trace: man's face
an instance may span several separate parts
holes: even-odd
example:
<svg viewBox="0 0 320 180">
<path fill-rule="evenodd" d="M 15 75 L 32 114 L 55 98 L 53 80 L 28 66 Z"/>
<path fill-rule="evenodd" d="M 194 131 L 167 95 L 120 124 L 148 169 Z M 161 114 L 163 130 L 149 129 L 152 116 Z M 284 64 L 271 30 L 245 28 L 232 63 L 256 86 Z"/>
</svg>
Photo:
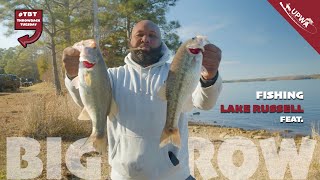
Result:
<svg viewBox="0 0 320 180">
<path fill-rule="evenodd" d="M 158 62 L 162 55 L 161 48 L 161 36 L 159 28 L 153 22 L 144 20 L 146 21 L 141 21 L 134 26 L 131 37 L 130 46 L 132 48 L 140 48 L 137 50 L 133 50 L 131 51 L 132 59 L 137 63 L 145 67 L 155 63 Z"/>
<path fill-rule="evenodd" d="M 131 47 L 135 48 L 140 47 L 143 49 L 141 50 L 150 51 L 151 49 L 152 48 L 158 48 L 161 44 L 161 36 L 159 28 L 154 24 L 148 21 L 142 21 L 138 23 L 137 23 L 135 27 L 133 29 L 130 43 Z"/>
</svg>

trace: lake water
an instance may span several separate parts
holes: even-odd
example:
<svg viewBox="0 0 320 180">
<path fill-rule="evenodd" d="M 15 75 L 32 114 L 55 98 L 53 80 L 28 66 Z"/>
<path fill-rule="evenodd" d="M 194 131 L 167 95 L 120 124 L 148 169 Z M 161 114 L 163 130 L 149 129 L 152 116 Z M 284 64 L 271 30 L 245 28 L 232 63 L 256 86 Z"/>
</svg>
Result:
<svg viewBox="0 0 320 180">
<path fill-rule="evenodd" d="M 223 88 L 216 105 L 211 111 L 203 111 L 195 109 L 192 112 L 200 112 L 200 115 L 190 115 L 193 120 L 190 121 L 197 121 L 224 126 L 237 127 L 247 129 L 263 129 L 280 131 L 289 130 L 294 134 L 310 134 L 312 125 L 315 124 L 315 127 L 320 127 L 320 79 L 312 79 L 310 80 L 296 80 L 276 81 L 254 82 L 230 83 L 224 83 Z M 295 105 L 300 104 L 304 110 L 304 113 L 252 113 L 252 105 L 255 104 L 291 104 Z M 302 100 L 297 99 L 293 100 L 256 100 L 256 91 L 303 91 L 304 99 Z M 220 113 L 220 107 L 221 103 L 225 106 L 225 110 L 230 105 L 242 105 L 246 104 L 251 105 L 251 113 Z M 280 116 L 302 116 L 304 121 L 303 123 L 280 123 Z"/>
</svg>

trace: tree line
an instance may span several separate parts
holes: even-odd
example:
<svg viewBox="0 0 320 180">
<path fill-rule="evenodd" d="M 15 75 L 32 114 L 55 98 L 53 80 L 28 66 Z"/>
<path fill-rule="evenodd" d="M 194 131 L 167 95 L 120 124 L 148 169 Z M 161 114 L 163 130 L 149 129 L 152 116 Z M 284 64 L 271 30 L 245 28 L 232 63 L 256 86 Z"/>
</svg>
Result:
<svg viewBox="0 0 320 180">
<path fill-rule="evenodd" d="M 40 40 L 24 49 L 22 46 L 18 46 L 6 49 L 0 49 L 0 72 L 13 73 L 22 77 L 26 76 L 33 77 L 37 79 L 43 79 L 47 72 L 51 71 L 51 77 L 56 89 L 56 94 L 61 94 L 61 80 L 64 74 L 63 69 L 61 69 L 61 55 L 64 48 L 72 45 L 76 42 L 85 39 L 93 38 L 94 34 L 93 5 L 91 1 L 81 0 L 0 0 L 0 22 L 7 28 L 6 35 L 11 35 L 14 31 L 14 9 L 43 9 L 43 33 Z M 176 31 L 180 26 L 179 21 L 168 21 L 165 16 L 169 8 L 176 5 L 177 0 L 97 0 L 98 6 L 99 36 L 99 44 L 100 48 L 103 52 L 107 52 L 106 62 L 109 68 L 125 64 L 123 60 L 127 52 L 130 34 L 135 23 L 146 18 L 153 21 L 162 29 L 162 35 L 163 39 L 170 49 L 174 51 L 178 48 L 181 42 Z"/>
<path fill-rule="evenodd" d="M 42 80 L 45 73 L 49 68 L 49 62 L 48 62 L 46 57 L 48 53 L 42 47 L 42 49 L 33 45 L 26 49 L 21 46 L 13 47 L 6 49 L 4 49 L 0 48 L 0 74 L 13 74 L 17 75 L 22 78 L 31 78 L 35 80 Z"/>
</svg>

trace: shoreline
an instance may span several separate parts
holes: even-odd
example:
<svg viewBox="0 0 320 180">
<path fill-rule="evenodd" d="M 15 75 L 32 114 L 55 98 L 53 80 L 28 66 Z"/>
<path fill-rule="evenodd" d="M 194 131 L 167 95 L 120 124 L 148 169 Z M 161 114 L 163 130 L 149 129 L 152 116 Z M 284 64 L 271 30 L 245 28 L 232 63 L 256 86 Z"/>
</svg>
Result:
<svg viewBox="0 0 320 180">
<path fill-rule="evenodd" d="M 311 137 L 312 133 L 308 134 L 301 133 L 295 132 L 291 130 L 278 130 L 258 129 L 248 129 L 237 127 L 218 125 L 220 124 L 214 124 L 206 122 L 202 122 L 190 121 L 188 122 L 189 130 L 190 132 L 190 128 L 198 127 L 207 128 L 211 130 L 212 131 L 216 130 L 219 132 L 223 133 L 228 132 L 232 132 L 232 134 L 239 135 L 243 135 L 248 136 L 248 134 L 250 134 L 249 138 L 260 139 L 265 139 L 269 137 L 279 136 L 282 138 L 295 138 L 293 139 L 304 137 Z M 215 136 L 217 135 L 216 133 Z"/>
<path fill-rule="evenodd" d="M 320 79 L 320 74 L 311 74 L 309 75 L 300 75 L 288 76 L 270 77 L 255 78 L 243 79 L 225 80 L 224 79 L 223 83 L 229 83 L 246 82 L 256 82 L 271 81 L 275 81 L 292 80 L 305 80 L 316 79 Z"/>
</svg>

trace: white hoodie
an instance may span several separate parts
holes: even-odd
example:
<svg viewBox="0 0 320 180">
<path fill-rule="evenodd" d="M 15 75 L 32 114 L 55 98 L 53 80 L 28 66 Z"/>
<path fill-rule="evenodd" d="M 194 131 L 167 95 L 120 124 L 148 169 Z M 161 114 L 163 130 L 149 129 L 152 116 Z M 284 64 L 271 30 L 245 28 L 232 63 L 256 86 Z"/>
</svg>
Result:
<svg viewBox="0 0 320 180">
<path fill-rule="evenodd" d="M 109 68 L 108 71 L 112 84 L 113 95 L 119 109 L 117 114 L 107 121 L 108 140 L 109 146 L 108 152 L 109 163 L 112 168 L 110 177 L 114 180 L 155 180 L 159 179 L 172 180 L 181 180 L 185 179 L 190 175 L 189 166 L 188 143 L 188 124 L 186 114 L 182 113 L 179 120 L 179 126 L 181 141 L 181 150 L 170 144 L 160 149 L 159 147 L 160 137 L 166 121 L 166 102 L 162 101 L 157 95 L 158 90 L 167 78 L 169 70 L 170 64 L 166 63 L 170 58 L 168 47 L 163 43 L 162 50 L 164 54 L 158 62 L 148 67 L 143 67 L 134 62 L 131 58 L 131 52 L 125 58 L 126 65 L 115 68 Z M 206 88 L 202 88 L 200 82 L 193 94 L 193 104 L 196 108 L 208 110 L 214 106 L 222 88 L 222 81 L 219 76 L 215 84 Z M 73 99 L 79 106 L 83 107 L 78 90 L 72 84 L 70 80 L 66 77 L 65 82 L 66 86 Z M 175 167 L 170 160 L 168 153 L 169 151 L 173 152 L 180 162 Z M 76 77 L 73 81 L 77 81 Z"/>
</svg>

